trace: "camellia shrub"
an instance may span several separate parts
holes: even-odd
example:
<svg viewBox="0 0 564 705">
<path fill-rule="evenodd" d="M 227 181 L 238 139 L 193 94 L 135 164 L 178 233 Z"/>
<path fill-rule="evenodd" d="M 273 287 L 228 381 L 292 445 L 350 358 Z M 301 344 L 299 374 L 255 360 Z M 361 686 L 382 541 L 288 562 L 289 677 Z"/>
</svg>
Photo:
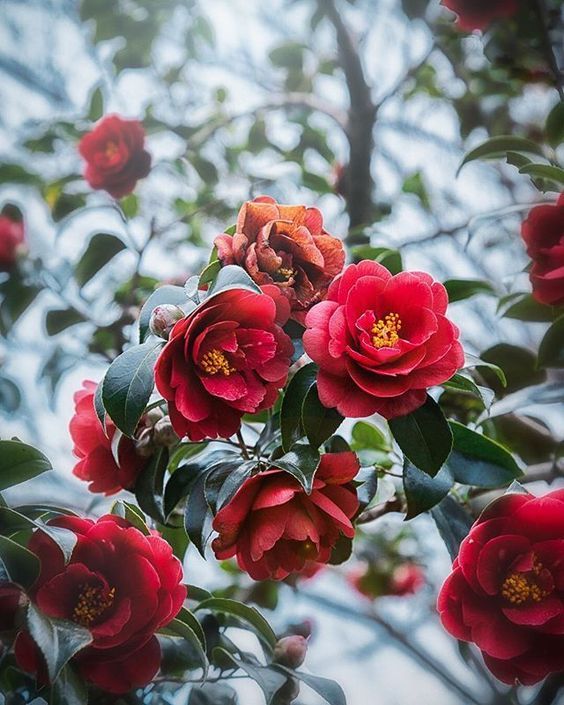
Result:
<svg viewBox="0 0 564 705">
<path fill-rule="evenodd" d="M 303 683 L 330 705 L 346 705 L 341 685 L 307 671 L 308 628 L 301 624 L 277 634 L 262 613 L 240 595 L 213 594 L 192 582 L 188 543 L 206 559 L 268 587 L 283 581 L 294 587 L 332 566 L 343 566 L 347 588 L 369 604 L 383 597 L 406 598 L 426 589 L 427 579 L 417 552 L 404 550 L 402 535 L 353 556 L 353 541 L 362 541 L 364 526 L 396 511 L 408 521 L 428 512 L 454 561 L 438 597 L 437 610 L 446 633 L 477 650 L 500 698 L 519 686 L 534 686 L 564 669 L 564 489 L 528 492 L 528 452 L 496 425 L 492 405 L 519 391 L 523 349 L 513 345 L 500 360 L 491 349 L 479 357 L 465 350 L 464 331 L 456 325 L 451 304 L 480 294 L 495 295 L 495 282 L 455 278 L 442 282 L 428 272 L 404 268 L 401 251 L 354 240 L 359 233 L 329 232 L 321 203 L 283 203 L 269 195 L 257 195 L 233 208 L 206 249 L 206 264 L 178 282 L 146 281 L 138 269 L 112 300 L 122 312 L 112 325 L 96 327 L 87 352 L 103 355 L 105 374 L 77 385 L 68 432 L 74 455 L 73 473 L 92 498 L 92 512 L 79 513 L 52 497 L 41 503 L 12 502 L 0 495 L 0 685 L 10 705 L 42 699 L 57 705 L 181 702 L 197 705 L 236 703 L 229 681 L 246 676 L 258 684 L 268 705 L 285 705 L 297 700 Z M 564 366 L 564 174 L 559 159 L 564 122 L 562 102 L 551 108 L 538 143 L 520 135 L 496 135 L 467 152 L 462 163 L 503 158 L 544 197 L 522 213 L 521 243 L 529 258 L 530 289 L 499 296 L 499 313 L 543 326 L 537 350 L 524 353 L 529 372 L 541 389 L 537 403 L 562 401 L 561 375 L 546 392 L 542 384 Z M 96 116 L 74 139 L 73 148 L 82 161 L 81 189 L 100 192 L 126 225 L 139 216 L 136 189 L 157 168 L 146 142 L 150 124 L 114 113 Z M 31 302 L 35 290 L 25 214 L 11 202 L 0 213 L 1 318 L 7 331 Z M 7 491 L 53 469 L 56 463 L 36 447 L 5 435 L 0 442 L 0 491 Z M 457 16 L 453 37 L 513 20 L 527 10 L 516 0 L 477 2 L 442 0 Z M 141 262 L 144 250 L 109 233 L 98 232 L 69 275 L 80 288 L 125 248 Z M 88 305 L 47 320 L 55 334 L 85 320 Z M 561 442 L 550 435 L 549 480 L 560 477 Z M 350 197 L 351 175 L 337 168 L 341 195 Z M 148 214 L 149 241 L 159 233 L 154 215 Z M 393 494 L 382 497 L 382 484 L 393 480 Z M 191 695 L 167 700 L 191 684 Z"/>
</svg>

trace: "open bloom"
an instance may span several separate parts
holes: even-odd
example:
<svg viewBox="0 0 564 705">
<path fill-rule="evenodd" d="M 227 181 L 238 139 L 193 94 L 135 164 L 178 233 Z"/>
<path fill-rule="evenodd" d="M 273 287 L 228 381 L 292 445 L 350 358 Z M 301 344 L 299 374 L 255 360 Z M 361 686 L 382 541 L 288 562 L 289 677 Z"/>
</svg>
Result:
<svg viewBox="0 0 564 705">
<path fill-rule="evenodd" d="M 452 571 L 443 586 L 438 599 L 438 608 L 444 628 L 459 640 L 474 642 L 482 651 L 486 664 L 497 678 L 510 685 L 518 681 L 526 685 L 535 684 L 550 673 L 564 670 L 564 491 L 557 490 L 538 498 L 529 494 L 507 494 L 490 504 L 475 523 L 462 543 Z"/>
<path fill-rule="evenodd" d="M 147 684 L 156 674 L 160 665 L 160 648 L 155 632 L 173 619 L 179 611 L 186 596 L 186 589 L 182 582 L 182 567 L 169 545 L 159 536 L 146 536 L 123 519 L 109 515 L 94 521 L 73 516 L 60 517 L 48 523 L 73 531 L 77 540 L 70 561 L 65 565 L 63 554 L 53 540 L 40 530 L 33 534 L 27 547 L 39 558 L 41 571 L 30 596 L 39 609 L 48 616 L 69 620 L 89 629 L 93 638 L 93 642 L 72 659 L 85 679 L 110 693 L 124 693 Z M 19 632 L 15 648 L 16 657 L 21 668 L 37 675 L 39 680 L 46 681 L 46 668 L 41 654 L 28 632 Z"/>
<path fill-rule="evenodd" d="M 425 402 L 427 388 L 447 380 L 463 365 L 463 350 L 458 340 L 459 330 L 446 317 L 448 298 L 445 287 L 423 272 L 403 272 L 393 276 L 380 264 L 366 260 L 358 264 L 350 264 L 330 286 L 326 300 L 313 307 L 306 317 L 306 330 L 303 337 L 305 351 L 319 367 L 317 382 L 320 401 L 327 407 L 336 407 L 344 417 L 367 417 L 377 412 L 388 419 L 407 414 L 421 406 Z"/>
<path fill-rule="evenodd" d="M 119 464 L 112 451 L 112 441 L 117 430 L 110 418 L 106 417 L 106 434 L 97 416 L 94 407 L 94 398 L 97 386 L 96 382 L 85 380 L 82 388 L 74 394 L 75 412 L 69 424 L 70 434 L 74 443 L 73 452 L 79 460 L 72 472 L 79 478 L 90 483 L 88 489 L 92 492 L 99 492 L 110 495 L 124 489 L 132 489 L 139 474 L 147 460 L 137 455 L 134 444 L 129 438 L 124 437 L 120 438 L 118 454 Z"/>
<path fill-rule="evenodd" d="M 222 265 L 237 264 L 244 268 L 258 285 L 275 284 L 290 301 L 293 318 L 302 323 L 306 311 L 315 303 L 323 299 L 330 281 L 342 270 L 345 260 L 344 248 L 340 240 L 326 232 L 323 226 L 323 217 L 318 209 L 301 206 L 280 205 L 272 197 L 262 196 L 244 204 L 239 211 L 235 235 L 222 234 L 215 239 L 219 259 Z"/>
<path fill-rule="evenodd" d="M 104 189 L 115 198 L 120 198 L 132 192 L 138 180 L 145 177 L 150 172 L 151 156 L 144 148 L 145 133 L 142 123 L 137 120 L 128 120 L 116 115 L 108 115 L 101 120 L 90 133 L 86 134 L 79 143 L 79 152 L 86 162 L 84 177 L 93 189 Z"/>
<path fill-rule="evenodd" d="M 308 496 L 298 481 L 285 471 L 273 468 L 246 480 L 233 498 L 216 515 L 212 526 L 219 535 L 212 543 L 217 559 L 227 559 L 236 555 L 239 566 L 255 580 L 272 579 L 280 580 L 295 572 L 307 571 L 316 564 L 328 562 L 339 536 L 354 537 L 354 530 L 351 520 L 358 510 L 359 502 L 352 481 L 359 469 L 359 462 L 354 452 L 324 453 L 315 476 L 313 491 Z"/>
<path fill-rule="evenodd" d="M 460 28 L 467 31 L 471 31 L 477 29 L 481 30 L 486 29 L 491 22 L 500 18 L 510 17 L 516 14 L 519 8 L 519 0 L 442 0 L 443 5 L 454 12 L 458 15 L 457 23 Z"/>
<path fill-rule="evenodd" d="M 23 246 L 25 237 L 23 221 L 15 219 L 6 213 L 0 214 L 0 271 L 10 272 L 17 259 L 18 252 Z"/>
<path fill-rule="evenodd" d="M 176 323 L 156 363 L 155 376 L 157 389 L 168 402 L 169 413 L 174 430 L 181 437 L 188 436 L 193 442 L 205 438 L 229 437 L 240 429 L 241 417 L 246 413 L 253 413 L 272 407 L 287 378 L 293 347 L 291 340 L 281 328 L 282 321 L 278 316 L 281 309 L 270 296 L 242 289 L 234 289 L 221 292 L 205 301 L 186 317 Z"/>
<path fill-rule="evenodd" d="M 549 204 L 538 206 L 532 209 L 522 226 L 522 235 L 527 247 L 527 251 L 533 262 L 530 275 L 534 298 L 545 305 L 564 305 L 564 194 L 563 192 L 555 205 Z"/>
</svg>

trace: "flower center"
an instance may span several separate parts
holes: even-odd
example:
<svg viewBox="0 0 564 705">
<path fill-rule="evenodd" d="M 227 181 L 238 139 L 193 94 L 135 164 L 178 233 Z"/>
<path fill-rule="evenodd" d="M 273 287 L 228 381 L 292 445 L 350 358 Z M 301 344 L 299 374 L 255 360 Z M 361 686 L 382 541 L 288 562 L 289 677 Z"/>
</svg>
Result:
<svg viewBox="0 0 564 705">
<path fill-rule="evenodd" d="M 299 554 L 304 558 L 309 559 L 315 559 L 318 554 L 318 549 L 315 543 L 308 539 L 299 544 L 298 550 Z"/>
<path fill-rule="evenodd" d="M 112 605 L 115 597 L 115 588 L 106 591 L 102 588 L 85 584 L 80 586 L 80 593 L 76 604 L 74 608 L 72 617 L 73 621 L 83 626 L 88 627 Z"/>
<path fill-rule="evenodd" d="M 389 313 L 383 318 L 375 322 L 371 330 L 372 334 L 372 344 L 378 349 L 386 347 L 393 347 L 398 341 L 400 337 L 399 332 L 402 326 L 402 323 L 398 313 Z"/>
<path fill-rule="evenodd" d="M 552 592 L 551 581 L 541 580 L 545 573 L 549 572 L 544 570 L 543 563 L 542 565 L 535 556 L 532 570 L 527 573 L 523 573 L 515 572 L 508 575 L 502 585 L 501 590 L 501 595 L 509 602 L 513 605 L 518 606 L 527 602 L 540 602 Z"/>
<path fill-rule="evenodd" d="M 106 143 L 105 152 L 106 156 L 109 158 L 113 157 L 118 151 L 118 145 L 113 141 L 109 141 Z"/>
<path fill-rule="evenodd" d="M 295 271 L 291 268 L 287 267 L 280 267 L 275 274 L 274 280 L 284 282 L 282 281 L 287 281 L 295 275 Z"/>
<path fill-rule="evenodd" d="M 225 376 L 228 376 L 236 371 L 235 368 L 230 365 L 228 360 L 224 353 L 217 349 L 213 349 L 204 354 L 200 361 L 200 365 L 205 372 L 210 375 L 214 375 L 220 372 Z"/>
</svg>

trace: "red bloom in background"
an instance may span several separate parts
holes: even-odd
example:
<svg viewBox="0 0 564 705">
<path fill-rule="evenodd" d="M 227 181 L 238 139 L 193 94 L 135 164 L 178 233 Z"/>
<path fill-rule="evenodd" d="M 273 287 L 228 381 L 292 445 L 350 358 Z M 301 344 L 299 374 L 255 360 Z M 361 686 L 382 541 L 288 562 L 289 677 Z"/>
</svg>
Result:
<svg viewBox="0 0 564 705">
<path fill-rule="evenodd" d="M 347 575 L 347 581 L 363 596 L 373 599 L 384 596 L 403 596 L 416 593 L 425 583 L 424 573 L 420 566 L 414 563 L 408 562 L 399 565 L 390 571 L 390 567 L 386 565 L 368 565 L 351 570 Z"/>
<path fill-rule="evenodd" d="M 541 303 L 548 305 L 564 305 L 564 192 L 555 205 L 550 204 L 538 206 L 532 209 L 523 224 L 521 232 L 527 247 L 527 251 L 533 262 L 530 277 L 534 298 Z"/>
<path fill-rule="evenodd" d="M 461 545 L 458 557 L 453 564 L 453 571 L 444 584 L 438 599 L 438 608 L 444 628 L 459 640 L 474 642 L 482 651 L 486 664 L 498 679 L 509 684 L 519 681 L 526 685 L 535 684 L 550 673 L 564 670 L 564 490 L 557 490 L 538 498 L 528 494 L 507 494 L 490 504 L 474 524 Z"/>
<path fill-rule="evenodd" d="M 73 469 L 73 474 L 82 480 L 89 482 L 89 491 L 111 495 L 123 489 L 132 489 L 138 476 L 147 461 L 136 454 L 134 443 L 128 437 L 121 437 L 119 444 L 119 465 L 112 451 L 112 442 L 116 429 L 110 418 L 106 416 L 106 434 L 97 416 L 94 407 L 94 398 L 97 386 L 95 382 L 87 380 L 83 382 L 83 388 L 74 394 L 75 413 L 70 422 L 69 429 L 74 444 L 73 453 L 80 460 Z"/>
<path fill-rule="evenodd" d="M 483 30 L 494 20 L 515 15 L 519 8 L 519 0 L 442 0 L 443 5 L 454 12 L 458 15 L 457 23 L 460 28 L 467 31 L 471 31 L 476 29 Z"/>
<path fill-rule="evenodd" d="M 214 519 L 213 527 L 220 535 L 212 542 L 216 557 L 221 560 L 237 556 L 238 566 L 256 580 L 273 579 L 280 580 L 295 572 L 308 571 L 318 563 L 328 563 L 333 548 L 341 534 L 349 538 L 355 536 L 351 520 L 360 505 L 352 482 L 359 469 L 359 460 L 353 452 L 324 453 L 315 476 L 313 492 L 308 496 L 297 480 L 284 471 L 272 468 L 246 480 L 231 501 L 220 510 Z"/>
<path fill-rule="evenodd" d="M 420 566 L 414 563 L 404 563 L 396 568 L 392 574 L 390 589 L 390 594 L 397 596 L 403 596 L 416 593 L 425 583 L 425 579 L 423 571 Z"/>
<path fill-rule="evenodd" d="M 93 189 L 104 189 L 115 198 L 120 198 L 132 192 L 138 180 L 145 177 L 150 172 L 151 156 L 144 148 L 145 133 L 142 123 L 137 120 L 126 120 L 117 115 L 108 115 L 101 120 L 90 133 L 86 134 L 79 143 L 79 152 L 86 162 L 84 177 Z"/>
<path fill-rule="evenodd" d="M 239 211 L 235 235 L 222 234 L 214 240 L 221 265 L 237 264 L 244 268 L 258 285 L 275 284 L 290 301 L 293 318 L 303 323 L 305 312 L 315 303 L 323 299 L 331 281 L 344 268 L 345 252 L 341 241 L 324 230 L 322 215 L 318 209 L 301 206 L 280 205 L 272 197 L 262 196 L 244 204 Z"/>
<path fill-rule="evenodd" d="M 193 442 L 206 438 L 229 437 L 238 431 L 244 413 L 253 413 L 272 407 L 287 378 L 293 347 L 292 342 L 280 326 L 287 321 L 276 318 L 281 309 L 270 296 L 241 289 L 235 289 L 222 292 L 206 300 L 185 318 L 175 324 L 155 366 L 155 378 L 158 391 L 168 401 L 169 413 L 174 430 L 181 437 L 188 436 Z"/>
<path fill-rule="evenodd" d="M 367 260 L 357 264 L 350 264 L 330 286 L 326 300 L 313 307 L 306 317 L 306 330 L 303 337 L 305 351 L 319 367 L 317 382 L 320 400 L 325 407 L 336 407 L 344 417 L 367 417 L 377 412 L 388 419 L 407 414 L 421 406 L 425 402 L 427 388 L 445 382 L 462 366 L 464 358 L 457 327 L 445 317 L 448 301 L 446 289 L 427 274 L 420 272 L 403 272 L 393 276 L 383 265 Z"/>
<path fill-rule="evenodd" d="M 11 270 L 16 261 L 18 252 L 22 248 L 25 238 L 23 220 L 18 220 L 3 212 L 0 216 L 0 271 L 7 272 Z"/>
<path fill-rule="evenodd" d="M 41 571 L 31 593 L 31 600 L 48 616 L 70 620 L 90 629 L 94 641 L 73 659 L 84 679 L 111 693 L 124 693 L 147 684 L 158 671 L 160 664 L 160 647 L 154 632 L 175 618 L 186 596 L 186 588 L 182 583 L 182 566 L 174 556 L 171 548 L 160 536 L 146 536 L 123 519 L 109 515 L 96 521 L 66 516 L 50 521 L 51 525 L 69 529 L 76 535 L 77 541 L 69 563 L 65 565 L 63 554 L 54 542 L 41 531 L 34 533 L 27 547 L 40 559 Z M 20 632 L 16 642 L 16 657 L 21 668 L 37 675 L 40 682 L 46 679 L 45 665 L 39 650 L 27 632 Z"/>
</svg>

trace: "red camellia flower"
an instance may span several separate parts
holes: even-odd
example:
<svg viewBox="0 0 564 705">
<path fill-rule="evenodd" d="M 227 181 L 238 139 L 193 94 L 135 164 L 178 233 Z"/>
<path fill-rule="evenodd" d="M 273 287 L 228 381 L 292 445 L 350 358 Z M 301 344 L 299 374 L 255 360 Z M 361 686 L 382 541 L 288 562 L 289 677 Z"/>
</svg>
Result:
<svg viewBox="0 0 564 705">
<path fill-rule="evenodd" d="M 548 305 L 564 305 L 564 193 L 562 193 L 557 203 L 538 206 L 532 209 L 522 226 L 522 236 L 527 246 L 527 251 L 533 262 L 530 274 L 534 298 L 541 303 Z"/>
<path fill-rule="evenodd" d="M 188 436 L 193 442 L 206 438 L 229 437 L 238 431 L 243 414 L 257 412 L 272 407 L 287 378 L 293 347 L 292 342 L 280 326 L 287 321 L 276 318 L 282 310 L 270 296 L 242 289 L 231 289 L 210 297 L 186 317 L 175 324 L 156 364 L 155 375 L 157 389 L 168 402 L 169 414 L 175 431 L 181 437 Z"/>
<path fill-rule="evenodd" d="M 106 416 L 106 434 L 97 416 L 94 407 L 94 398 L 97 386 L 95 382 L 87 380 L 83 382 L 83 388 L 74 394 L 75 412 L 69 424 L 70 434 L 74 443 L 73 453 L 79 460 L 72 472 L 80 479 L 90 483 L 88 489 L 92 492 L 99 492 L 110 495 L 124 489 L 132 489 L 139 474 L 147 460 L 137 455 L 134 444 L 129 438 L 123 437 L 119 443 L 119 465 L 112 451 L 112 442 L 116 429 L 110 418 Z"/>
<path fill-rule="evenodd" d="M 94 641 L 73 659 L 83 678 L 110 693 L 124 693 L 147 684 L 158 671 L 160 664 L 160 647 L 154 632 L 175 618 L 186 596 L 186 588 L 182 583 L 182 568 L 168 544 L 157 535 L 146 536 L 119 517 L 108 515 L 96 521 L 70 516 L 61 517 L 51 521 L 51 525 L 68 529 L 76 535 L 77 540 L 69 563 L 65 565 L 63 554 L 54 542 L 41 531 L 34 533 L 28 547 L 40 560 L 40 574 L 31 592 L 30 598 L 45 615 L 72 621 L 90 630 Z M 22 669 L 37 674 L 38 680 L 46 681 L 45 665 L 37 646 L 26 631 L 18 635 L 15 649 L 17 661 Z"/>
<path fill-rule="evenodd" d="M 424 574 L 420 566 L 414 563 L 408 562 L 395 567 L 391 572 L 389 566 L 368 565 L 351 570 L 347 575 L 347 580 L 352 587 L 363 596 L 373 599 L 384 596 L 403 596 L 416 593 L 425 583 Z"/>
<path fill-rule="evenodd" d="M 318 209 L 301 206 L 280 205 L 272 197 L 262 196 L 243 205 L 239 211 L 235 235 L 223 234 L 214 239 L 221 265 L 236 264 L 244 268 L 258 285 L 275 284 L 289 299 L 294 319 L 302 323 L 306 312 L 314 303 L 323 299 L 330 281 L 343 269 L 345 258 L 342 242 L 325 231 L 322 215 Z"/>
<path fill-rule="evenodd" d="M 397 596 L 403 596 L 416 593 L 425 583 L 424 574 L 420 566 L 414 563 L 405 563 L 397 567 L 393 572 L 390 587 L 390 594 Z"/>
<path fill-rule="evenodd" d="M 486 663 L 495 676 L 505 683 L 535 684 L 550 673 L 564 670 L 564 490 L 557 490 L 538 498 L 529 494 L 507 494 L 490 504 L 475 523 L 461 545 L 458 557 L 453 564 L 453 571 L 444 584 L 438 599 L 438 609 L 444 626 L 456 639 L 473 642 L 481 649 Z"/>
<path fill-rule="evenodd" d="M 295 572 L 307 571 L 317 563 L 328 563 L 333 548 L 341 534 L 349 538 L 355 536 L 351 520 L 360 506 L 352 481 L 359 469 L 359 462 L 354 452 L 324 453 L 315 476 L 312 494 L 308 495 L 298 481 L 284 471 L 272 468 L 246 480 L 231 501 L 220 510 L 214 519 L 213 527 L 220 535 L 212 542 L 216 557 L 221 560 L 237 556 L 238 565 L 255 580 L 272 579 L 280 580 Z"/>
<path fill-rule="evenodd" d="M 306 317 L 306 330 L 303 337 L 305 351 L 320 367 L 317 380 L 319 397 L 324 407 L 336 407 L 344 417 L 367 417 L 377 412 L 388 419 L 407 414 L 421 406 L 425 402 L 427 388 L 448 380 L 463 364 L 463 351 L 458 339 L 458 328 L 445 317 L 448 299 L 445 287 L 423 272 L 403 272 L 394 276 L 383 266 L 371 260 L 349 265 L 330 286 L 326 300 L 313 307 Z"/>
<path fill-rule="evenodd" d="M 86 162 L 86 166 L 84 176 L 92 188 L 105 190 L 115 198 L 120 198 L 132 192 L 138 180 L 145 177 L 150 172 L 151 156 L 144 148 L 145 133 L 142 123 L 137 120 L 126 120 L 117 115 L 108 115 L 101 120 L 90 133 L 86 134 L 79 143 L 79 152 Z"/>
<path fill-rule="evenodd" d="M 483 30 L 494 20 L 501 18 L 513 16 L 519 10 L 519 0 L 442 0 L 443 5 L 454 12 L 458 15 L 457 23 L 460 28 L 467 31 L 471 31 L 476 29 Z"/>
<path fill-rule="evenodd" d="M 5 212 L 0 215 L 0 271 L 7 272 L 11 270 L 16 261 L 18 252 L 23 246 L 25 237 L 23 221 L 15 219 Z"/>
</svg>

